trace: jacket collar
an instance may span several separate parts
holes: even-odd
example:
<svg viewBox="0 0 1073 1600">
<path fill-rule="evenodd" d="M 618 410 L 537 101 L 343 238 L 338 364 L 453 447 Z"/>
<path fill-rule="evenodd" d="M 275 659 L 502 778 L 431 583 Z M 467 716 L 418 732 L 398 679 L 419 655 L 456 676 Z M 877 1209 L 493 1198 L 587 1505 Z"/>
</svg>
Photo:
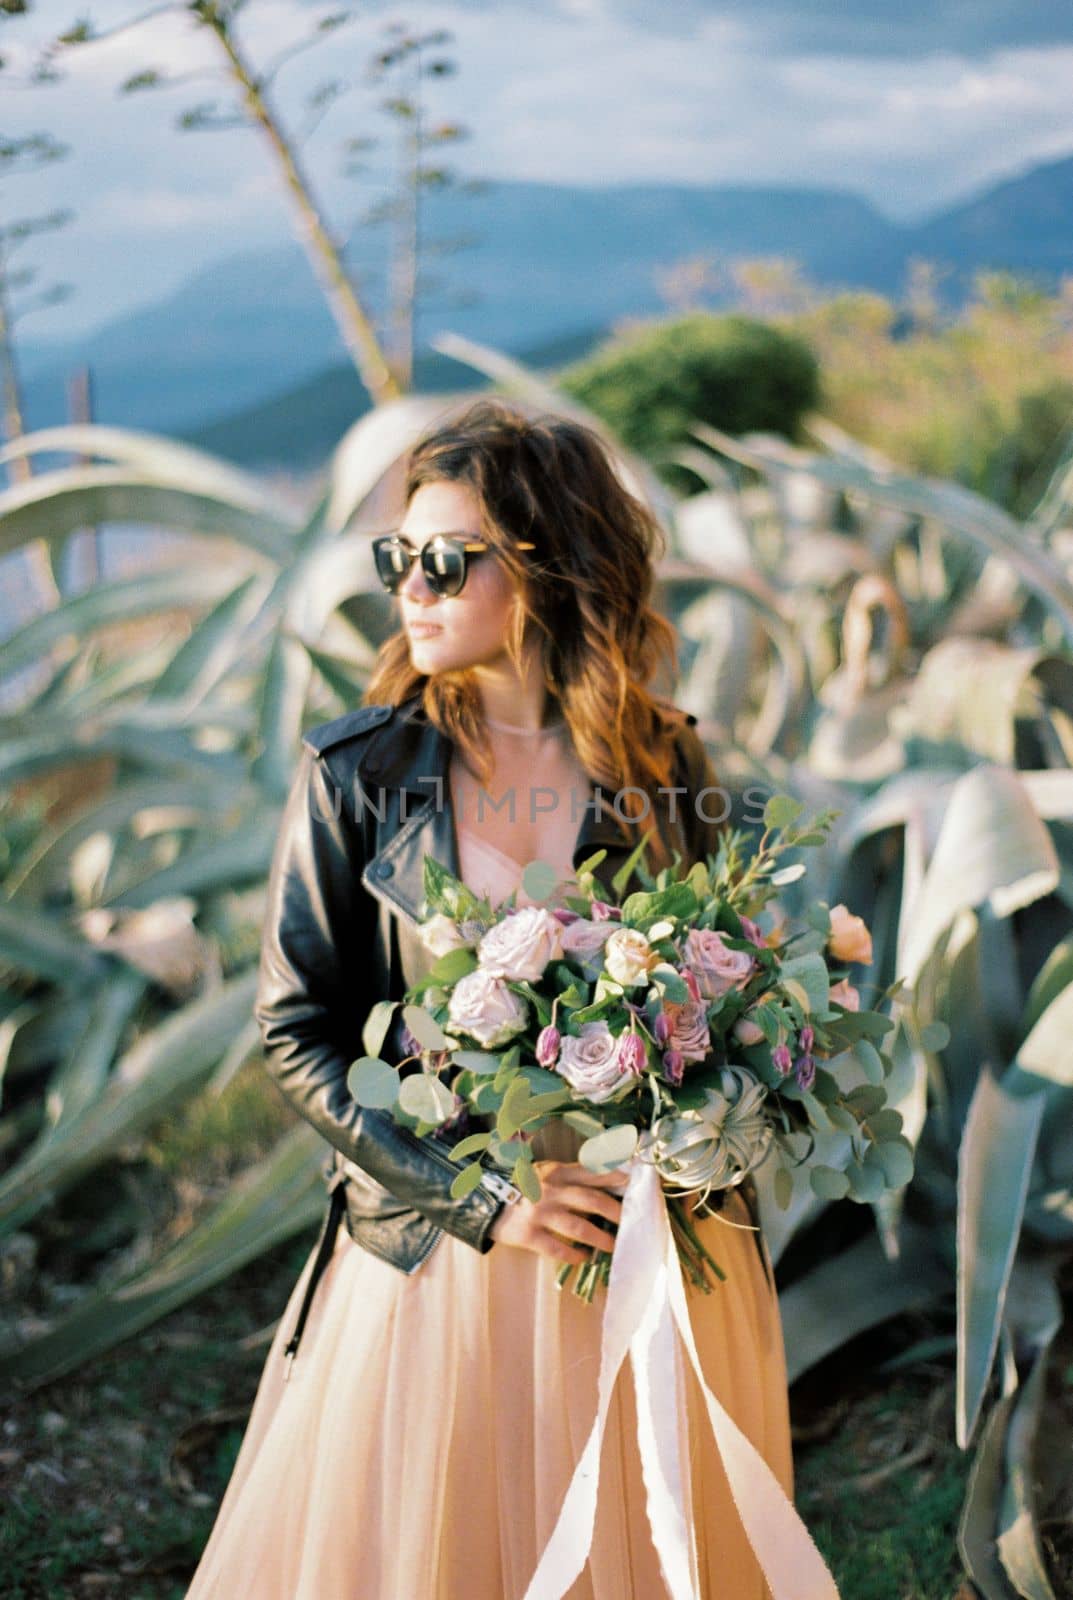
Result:
<svg viewBox="0 0 1073 1600">
<path fill-rule="evenodd" d="M 398 715 L 375 730 L 368 740 L 356 765 L 364 789 L 392 789 L 423 797 L 420 806 L 407 806 L 407 820 L 367 864 L 361 878 L 366 887 L 415 921 L 419 919 L 423 890 L 421 865 L 425 852 L 432 855 L 457 876 L 460 872 L 453 817 L 448 804 L 448 771 L 454 743 L 428 720 L 417 696 L 399 706 Z M 612 792 L 601 789 L 590 776 L 590 803 L 584 810 L 572 852 L 573 868 L 602 847 L 609 853 L 598 874 L 607 883 L 629 852 L 611 807 Z"/>
</svg>

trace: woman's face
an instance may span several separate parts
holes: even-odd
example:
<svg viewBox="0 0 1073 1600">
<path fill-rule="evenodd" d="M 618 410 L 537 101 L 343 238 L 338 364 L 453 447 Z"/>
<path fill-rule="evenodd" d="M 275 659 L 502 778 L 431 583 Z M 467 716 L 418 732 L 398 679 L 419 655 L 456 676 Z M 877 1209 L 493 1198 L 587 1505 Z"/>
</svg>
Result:
<svg viewBox="0 0 1073 1600">
<path fill-rule="evenodd" d="M 490 552 L 470 553 L 465 584 L 459 595 L 444 598 L 433 593 L 417 560 L 397 592 L 402 623 L 408 637 L 412 664 L 417 671 L 428 675 L 452 669 L 461 669 L 508 660 L 504 651 L 517 598 L 514 581 L 501 560 Z M 399 530 L 417 551 L 434 534 L 453 534 L 482 539 L 478 496 L 465 484 L 439 479 L 420 486 L 411 499 Z"/>
</svg>

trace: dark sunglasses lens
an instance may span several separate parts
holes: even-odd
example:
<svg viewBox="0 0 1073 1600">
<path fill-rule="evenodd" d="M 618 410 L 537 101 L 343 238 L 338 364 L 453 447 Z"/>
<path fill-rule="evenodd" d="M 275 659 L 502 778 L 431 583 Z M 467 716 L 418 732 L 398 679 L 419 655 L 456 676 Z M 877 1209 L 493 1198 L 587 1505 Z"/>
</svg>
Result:
<svg viewBox="0 0 1073 1600">
<path fill-rule="evenodd" d="M 409 572 L 413 559 L 412 552 L 399 540 L 391 539 L 377 543 L 374 547 L 374 557 L 379 578 L 386 589 L 392 593 L 396 590 Z"/>
<path fill-rule="evenodd" d="M 422 553 L 422 569 L 431 588 L 440 596 L 453 596 L 460 592 L 466 577 L 466 554 L 461 545 L 451 540 L 431 540 Z"/>
</svg>

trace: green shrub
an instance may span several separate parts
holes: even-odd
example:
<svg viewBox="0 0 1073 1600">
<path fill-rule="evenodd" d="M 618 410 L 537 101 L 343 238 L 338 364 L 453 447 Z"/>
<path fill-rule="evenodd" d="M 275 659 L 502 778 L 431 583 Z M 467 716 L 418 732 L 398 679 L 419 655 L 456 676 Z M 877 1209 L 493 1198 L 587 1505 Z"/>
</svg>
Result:
<svg viewBox="0 0 1073 1600">
<path fill-rule="evenodd" d="M 759 429 L 796 438 L 802 415 L 817 404 L 820 387 L 819 364 L 809 344 L 799 336 L 750 317 L 699 312 L 668 322 L 640 325 L 616 336 L 588 359 L 565 370 L 559 377 L 559 386 L 599 415 L 625 444 L 651 460 L 674 486 L 689 490 L 697 488 L 693 475 L 665 460 L 677 447 L 691 443 L 690 425 L 698 419 L 735 435 Z"/>
</svg>

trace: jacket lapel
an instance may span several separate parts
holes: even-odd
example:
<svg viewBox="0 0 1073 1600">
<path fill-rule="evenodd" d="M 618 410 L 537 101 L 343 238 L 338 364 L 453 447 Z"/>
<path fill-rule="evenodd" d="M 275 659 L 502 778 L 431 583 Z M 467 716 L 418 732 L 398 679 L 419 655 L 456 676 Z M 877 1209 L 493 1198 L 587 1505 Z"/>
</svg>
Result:
<svg viewBox="0 0 1073 1600">
<path fill-rule="evenodd" d="M 366 744 L 358 762 L 358 777 L 370 804 L 383 813 L 385 822 L 378 826 L 378 848 L 363 869 L 361 883 L 374 897 L 390 905 L 412 923 L 420 921 L 423 898 L 423 860 L 428 853 L 456 877 L 461 875 L 448 778 L 453 742 L 426 719 L 418 701 L 412 700 L 399 707 L 401 713 L 378 729 Z M 629 853 L 607 797 L 590 778 L 590 802 L 583 814 L 571 857 L 574 868 L 596 851 L 604 847 L 609 852 L 596 873 L 607 884 Z"/>
</svg>

